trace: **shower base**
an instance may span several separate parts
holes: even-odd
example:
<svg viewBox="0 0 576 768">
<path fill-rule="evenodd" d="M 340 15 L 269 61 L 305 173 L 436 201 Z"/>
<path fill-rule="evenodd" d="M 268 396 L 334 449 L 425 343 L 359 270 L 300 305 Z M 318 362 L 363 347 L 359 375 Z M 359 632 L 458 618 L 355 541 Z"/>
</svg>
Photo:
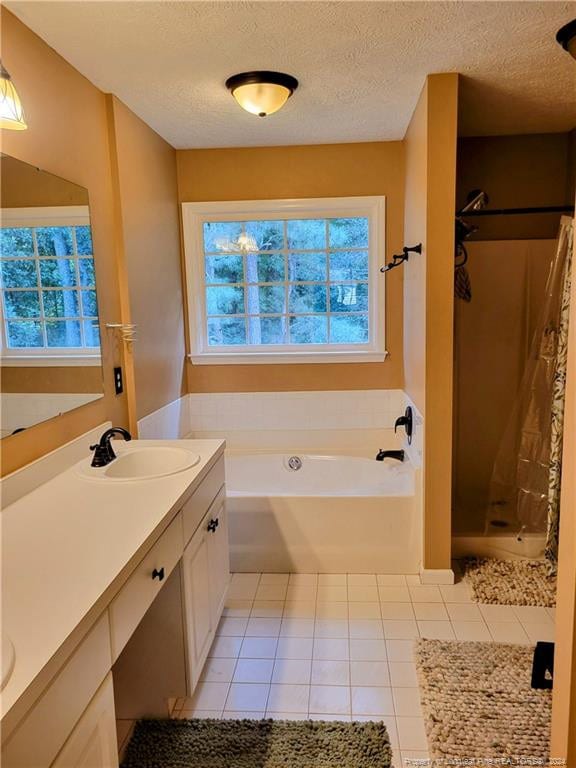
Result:
<svg viewBox="0 0 576 768">
<path fill-rule="evenodd" d="M 544 557 L 546 537 L 544 533 L 525 533 L 521 535 L 517 533 L 500 533 L 487 535 L 469 535 L 453 536 L 452 541 L 452 557 L 457 559 L 468 556 L 489 557 L 504 559 L 540 559 Z"/>
</svg>

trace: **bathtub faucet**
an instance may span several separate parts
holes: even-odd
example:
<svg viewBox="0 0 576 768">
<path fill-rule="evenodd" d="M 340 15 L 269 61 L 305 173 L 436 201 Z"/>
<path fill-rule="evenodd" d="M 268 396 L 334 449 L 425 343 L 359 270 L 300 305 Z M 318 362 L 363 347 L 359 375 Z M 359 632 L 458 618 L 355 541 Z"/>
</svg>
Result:
<svg viewBox="0 0 576 768">
<path fill-rule="evenodd" d="M 385 458 L 391 458 L 403 462 L 405 457 L 405 453 L 404 450 L 384 450 L 380 449 L 378 453 L 375 457 L 377 461 L 384 461 Z"/>
</svg>

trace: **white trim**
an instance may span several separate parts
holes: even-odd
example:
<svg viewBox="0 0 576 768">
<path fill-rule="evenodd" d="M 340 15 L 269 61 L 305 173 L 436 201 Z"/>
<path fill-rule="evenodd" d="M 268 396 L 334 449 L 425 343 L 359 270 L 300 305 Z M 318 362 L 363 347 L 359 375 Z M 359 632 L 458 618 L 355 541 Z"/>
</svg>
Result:
<svg viewBox="0 0 576 768">
<path fill-rule="evenodd" d="M 0 355 L 0 367 L 17 367 L 21 368 L 32 367 L 77 367 L 102 366 L 101 355 L 70 354 L 44 355 L 33 355 L 29 354 L 29 350 L 22 349 L 26 354 L 18 355 Z"/>
<path fill-rule="evenodd" d="M 420 573 L 420 580 L 423 585 L 453 585 L 455 582 L 455 577 L 452 569 L 427 569 L 421 568 Z"/>
<path fill-rule="evenodd" d="M 7 223 L 12 227 L 19 227 L 66 226 L 79 226 L 90 225 L 89 206 L 44 206 L 36 207 L 4 208 L 0 209 L 0 220 L 4 227 Z"/>
<path fill-rule="evenodd" d="M 190 432 L 192 428 L 190 420 L 190 396 L 186 394 L 154 411 L 138 420 L 138 439 L 178 439 L 186 437 Z"/>
<path fill-rule="evenodd" d="M 385 360 L 385 281 L 379 270 L 385 263 L 385 198 L 381 196 L 360 196 L 343 198 L 315 198 L 272 200 L 182 203 L 183 232 L 189 313 L 188 321 L 192 348 L 189 357 L 194 364 L 277 363 L 379 362 Z M 267 345 L 259 348 L 249 345 L 237 346 L 208 347 L 205 335 L 206 313 L 204 291 L 204 264 L 202 234 L 202 222 L 213 220 L 263 219 L 310 218 L 332 218 L 336 216 L 368 216 L 370 229 L 369 270 L 368 286 L 369 296 L 369 326 L 372 339 L 368 344 Z"/>
</svg>

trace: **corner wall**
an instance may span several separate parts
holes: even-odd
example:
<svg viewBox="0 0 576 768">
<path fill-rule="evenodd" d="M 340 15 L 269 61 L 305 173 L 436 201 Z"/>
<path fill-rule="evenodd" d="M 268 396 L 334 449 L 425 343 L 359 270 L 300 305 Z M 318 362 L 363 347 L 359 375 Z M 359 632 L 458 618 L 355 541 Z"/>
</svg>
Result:
<svg viewBox="0 0 576 768">
<path fill-rule="evenodd" d="M 404 193 L 404 148 L 402 142 L 368 143 L 223 149 L 177 150 L 179 201 L 184 202 L 382 195 L 386 195 L 386 250 L 388 259 L 402 248 Z M 386 278 L 386 345 L 389 355 L 383 363 L 224 365 L 187 365 L 188 392 L 221 392 L 394 389 L 403 387 L 402 330 L 402 270 L 393 270 Z"/>
<path fill-rule="evenodd" d="M 405 390 L 422 415 L 424 424 L 423 459 L 424 569 L 449 569 L 451 557 L 451 491 L 453 336 L 454 231 L 456 172 L 458 74 L 439 74 L 428 76 L 405 137 L 406 167 L 405 242 L 409 246 L 422 242 L 422 255 L 413 254 L 405 266 L 404 299 L 404 348 Z"/>
</svg>

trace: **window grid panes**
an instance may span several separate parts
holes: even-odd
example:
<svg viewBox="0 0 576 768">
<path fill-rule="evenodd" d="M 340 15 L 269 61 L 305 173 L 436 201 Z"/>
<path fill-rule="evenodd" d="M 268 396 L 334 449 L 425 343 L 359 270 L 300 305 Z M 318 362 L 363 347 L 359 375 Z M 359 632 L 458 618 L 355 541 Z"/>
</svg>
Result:
<svg viewBox="0 0 576 768">
<path fill-rule="evenodd" d="M 215 347 L 246 345 L 250 346 L 323 344 L 346 345 L 367 345 L 370 339 L 369 314 L 369 222 L 367 217 L 232 221 L 203 222 L 205 297 L 208 346 Z"/>
<path fill-rule="evenodd" d="M 94 349 L 100 345 L 91 230 L 88 225 L 17 227 L 3 227 L 0 231 L 0 267 L 4 333 L 7 347 L 13 349 L 39 348 Z"/>
</svg>

